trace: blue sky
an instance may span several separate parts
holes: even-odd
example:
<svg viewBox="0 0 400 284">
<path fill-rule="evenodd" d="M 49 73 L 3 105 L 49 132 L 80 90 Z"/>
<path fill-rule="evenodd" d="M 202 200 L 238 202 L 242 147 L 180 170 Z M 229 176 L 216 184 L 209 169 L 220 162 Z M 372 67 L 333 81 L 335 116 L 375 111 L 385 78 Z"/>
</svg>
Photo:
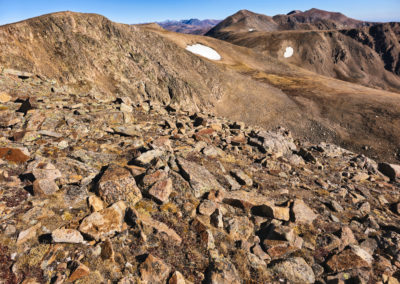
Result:
<svg viewBox="0 0 400 284">
<path fill-rule="evenodd" d="M 247 9 L 252 11 L 269 15 L 282 14 L 296 9 L 305 10 L 312 8 L 317 8 L 330 11 L 338 11 L 356 19 L 374 21 L 400 21 L 400 0 L 337 0 L 333 1 L 309 0 L 300 1 L 288 0 L 248 0 L 244 1 L 232 0 L 197 0 L 193 1 L 187 0 L 144 0 L 140 1 L 130 0 L 115 0 L 111 1 L 97 0 L 91 0 L 87 1 L 81 0 L 48 1 L 40 0 L 0 0 L 0 25 L 13 22 L 48 13 L 67 10 L 79 12 L 88 12 L 101 14 L 117 22 L 127 23 L 127 24 L 179 19 L 197 18 L 202 19 L 208 18 L 217 19 L 223 19 L 241 9 Z"/>
</svg>

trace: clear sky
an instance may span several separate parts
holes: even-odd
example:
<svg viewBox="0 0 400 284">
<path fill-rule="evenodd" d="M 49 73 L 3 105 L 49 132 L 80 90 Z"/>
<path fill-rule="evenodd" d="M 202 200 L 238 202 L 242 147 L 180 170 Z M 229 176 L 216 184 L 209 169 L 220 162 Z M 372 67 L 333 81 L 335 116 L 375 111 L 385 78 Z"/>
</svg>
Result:
<svg viewBox="0 0 400 284">
<path fill-rule="evenodd" d="M 241 9 L 246 9 L 268 15 L 283 14 L 293 10 L 306 10 L 312 8 L 341 12 L 350 17 L 362 20 L 375 21 L 400 21 L 400 0 L 328 0 L 324 1 L 318 0 L 305 0 L 301 1 L 289 0 L 248 0 L 244 1 L 232 0 L 144 0 L 140 1 L 132 0 L 115 0 L 111 1 L 97 0 L 55 0 L 51 1 L 37 0 L 0 0 L 0 25 L 17 21 L 53 12 L 64 11 L 88 12 L 101 14 L 114 21 L 128 24 L 161 21 L 169 19 L 175 20 L 192 18 L 207 19 L 223 19 Z"/>
</svg>

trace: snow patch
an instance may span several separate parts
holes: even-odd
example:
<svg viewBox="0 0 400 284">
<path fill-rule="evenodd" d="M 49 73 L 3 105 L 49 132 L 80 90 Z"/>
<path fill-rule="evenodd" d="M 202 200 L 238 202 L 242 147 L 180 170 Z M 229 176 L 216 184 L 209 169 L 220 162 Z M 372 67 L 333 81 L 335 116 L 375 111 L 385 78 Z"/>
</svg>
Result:
<svg viewBox="0 0 400 284">
<path fill-rule="evenodd" d="M 221 60 L 221 56 L 213 49 L 204 45 L 200 44 L 196 44 L 192 45 L 188 45 L 185 49 L 193 53 L 207 58 L 211 60 Z"/>
<path fill-rule="evenodd" d="M 292 56 L 294 52 L 293 48 L 289 46 L 290 47 L 286 47 L 286 52 L 285 50 L 284 57 L 287 58 L 288 58 Z"/>
</svg>

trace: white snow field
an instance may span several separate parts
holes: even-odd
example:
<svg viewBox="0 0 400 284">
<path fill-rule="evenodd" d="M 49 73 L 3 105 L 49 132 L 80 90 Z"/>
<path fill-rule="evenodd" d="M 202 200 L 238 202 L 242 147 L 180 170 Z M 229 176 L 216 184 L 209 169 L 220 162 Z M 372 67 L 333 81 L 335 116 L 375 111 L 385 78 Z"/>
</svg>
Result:
<svg viewBox="0 0 400 284">
<path fill-rule="evenodd" d="M 213 49 L 204 45 L 200 44 L 196 44 L 192 45 L 188 45 L 185 49 L 193 53 L 207 58 L 211 60 L 221 60 L 221 56 Z"/>
<path fill-rule="evenodd" d="M 288 58 L 292 56 L 294 52 L 293 48 L 289 46 L 290 47 L 286 47 L 286 52 L 285 50 L 284 57 L 287 58 Z"/>
</svg>

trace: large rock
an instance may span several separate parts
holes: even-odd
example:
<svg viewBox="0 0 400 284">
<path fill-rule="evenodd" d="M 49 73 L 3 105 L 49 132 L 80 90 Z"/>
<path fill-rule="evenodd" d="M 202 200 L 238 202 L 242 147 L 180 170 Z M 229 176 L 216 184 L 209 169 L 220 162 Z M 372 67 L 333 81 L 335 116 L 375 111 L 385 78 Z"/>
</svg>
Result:
<svg viewBox="0 0 400 284">
<path fill-rule="evenodd" d="M 160 259 L 150 254 L 149 254 L 145 261 L 140 265 L 140 269 L 141 279 L 144 283 L 166 283 L 166 281 L 169 275 L 171 268 Z"/>
<path fill-rule="evenodd" d="M 351 248 L 345 250 L 338 255 L 334 255 L 326 262 L 327 266 L 331 271 L 335 272 L 339 272 L 346 271 L 352 269 L 363 268 L 367 268 L 371 267 L 373 259 L 371 255 L 365 250 L 358 246 L 352 245 Z"/>
<path fill-rule="evenodd" d="M 33 189 L 34 195 L 41 196 L 51 195 L 52 194 L 59 190 L 58 186 L 57 185 L 54 181 L 55 180 L 47 179 L 38 179 L 33 182 Z"/>
<path fill-rule="evenodd" d="M 135 204 L 142 198 L 142 194 L 136 184 L 135 180 L 131 174 L 130 171 L 122 167 L 114 165 L 111 165 L 105 172 L 101 178 L 98 183 L 97 190 L 98 195 L 108 204 L 114 203 L 121 200 L 127 202 L 131 205 Z"/>
<path fill-rule="evenodd" d="M 121 232 L 123 229 L 126 206 L 123 201 L 119 201 L 111 206 L 98 212 L 95 212 L 83 219 L 82 223 L 79 227 L 79 231 L 87 235 L 96 240 L 98 240 L 103 237 L 111 236 L 118 232 Z"/>
<path fill-rule="evenodd" d="M 291 281 L 291 283 L 315 283 L 315 277 L 314 273 L 312 269 L 306 262 L 303 258 L 298 257 L 294 257 L 283 261 L 278 263 L 273 266 L 272 270 L 276 273 L 281 277 L 287 280 Z"/>
<path fill-rule="evenodd" d="M 250 139 L 250 144 L 257 146 L 267 153 L 271 153 L 277 156 L 287 155 L 292 153 L 296 149 L 296 145 L 294 144 L 293 140 L 290 136 L 286 134 L 284 130 L 275 132 L 265 131 L 260 131 L 256 134 Z"/>
<path fill-rule="evenodd" d="M 196 197 L 201 197 L 203 194 L 212 190 L 221 190 L 223 189 L 214 176 L 204 167 L 193 162 L 188 161 L 182 158 L 178 158 L 177 160 L 182 171 L 182 174 L 185 179 L 188 180 L 193 190 Z"/>
<path fill-rule="evenodd" d="M 311 224 L 318 216 L 310 207 L 305 204 L 303 200 L 299 199 L 296 199 L 293 204 L 293 208 L 292 208 L 295 219 L 296 222 L 303 223 Z"/>
</svg>

